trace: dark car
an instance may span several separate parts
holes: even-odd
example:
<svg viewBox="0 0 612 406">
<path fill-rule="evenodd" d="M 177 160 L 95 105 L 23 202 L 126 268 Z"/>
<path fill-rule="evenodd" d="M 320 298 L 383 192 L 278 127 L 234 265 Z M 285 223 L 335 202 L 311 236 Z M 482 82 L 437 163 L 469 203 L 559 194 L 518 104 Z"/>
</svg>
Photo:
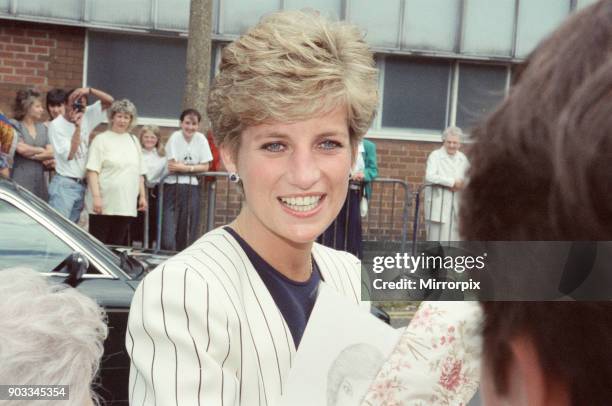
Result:
<svg viewBox="0 0 612 406">
<path fill-rule="evenodd" d="M 80 291 L 96 300 L 107 311 L 109 331 L 96 389 L 109 405 L 128 405 L 128 394 L 129 359 L 124 343 L 129 307 L 134 291 L 146 272 L 165 260 L 169 254 L 154 254 L 130 249 L 108 248 L 81 228 L 68 220 L 30 192 L 10 181 L 0 178 L 0 270 L 13 267 L 29 268 L 44 274 L 58 283 L 68 281 Z"/>
</svg>

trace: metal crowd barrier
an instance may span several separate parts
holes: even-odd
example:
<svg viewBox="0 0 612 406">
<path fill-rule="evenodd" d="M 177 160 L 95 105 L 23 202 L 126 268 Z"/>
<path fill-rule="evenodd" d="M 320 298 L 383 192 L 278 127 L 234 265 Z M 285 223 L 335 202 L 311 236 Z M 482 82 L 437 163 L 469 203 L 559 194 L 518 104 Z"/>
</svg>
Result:
<svg viewBox="0 0 612 406">
<path fill-rule="evenodd" d="M 426 241 L 455 241 L 459 239 L 458 232 L 458 223 L 457 219 L 458 211 L 458 202 L 459 194 L 448 187 L 436 184 L 424 184 L 418 188 L 415 198 L 415 205 L 412 237 L 413 247 L 415 247 L 417 242 L 424 236 Z M 424 227 L 420 226 L 424 223 Z"/>
<path fill-rule="evenodd" d="M 408 237 L 409 211 L 412 202 L 411 195 L 411 187 L 408 182 L 403 180 L 387 178 L 378 178 L 371 182 L 372 190 L 371 197 L 368 203 L 368 212 L 366 217 L 362 221 L 363 241 L 400 241 L 402 252 L 405 251 Z"/>
</svg>

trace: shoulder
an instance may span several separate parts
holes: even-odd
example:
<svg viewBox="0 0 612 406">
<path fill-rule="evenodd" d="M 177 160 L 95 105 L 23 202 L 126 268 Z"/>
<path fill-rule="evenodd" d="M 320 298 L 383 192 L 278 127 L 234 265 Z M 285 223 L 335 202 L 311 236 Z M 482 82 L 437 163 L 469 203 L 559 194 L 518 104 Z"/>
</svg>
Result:
<svg viewBox="0 0 612 406">
<path fill-rule="evenodd" d="M 315 257 L 315 260 L 318 260 L 317 264 L 328 272 L 335 273 L 339 271 L 345 272 L 348 270 L 359 270 L 361 266 L 361 261 L 353 255 L 347 252 L 337 250 L 317 243 L 313 243 L 313 253 Z"/>
<path fill-rule="evenodd" d="M 375 143 L 369 140 L 364 138 L 363 141 L 364 148 L 367 150 L 375 150 L 376 146 Z"/>
<path fill-rule="evenodd" d="M 189 247 L 167 261 L 168 264 L 181 267 L 190 267 L 206 278 L 217 275 L 221 272 L 232 279 L 238 275 L 243 269 L 245 265 L 242 260 L 245 256 L 244 252 L 236 240 L 226 231 L 221 227 L 210 231 L 201 237 Z"/>
</svg>

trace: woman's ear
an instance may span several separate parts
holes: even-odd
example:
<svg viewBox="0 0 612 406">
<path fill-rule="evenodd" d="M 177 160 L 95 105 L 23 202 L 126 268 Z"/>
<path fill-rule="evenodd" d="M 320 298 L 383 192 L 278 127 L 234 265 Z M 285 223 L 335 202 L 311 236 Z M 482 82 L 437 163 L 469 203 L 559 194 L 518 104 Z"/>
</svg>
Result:
<svg viewBox="0 0 612 406">
<path fill-rule="evenodd" d="M 224 143 L 219 146 L 219 148 L 221 159 L 226 170 L 231 173 L 237 173 L 236 158 L 237 153 L 234 148 L 226 143 Z"/>
<path fill-rule="evenodd" d="M 571 404 L 569 394 L 567 388 L 564 383 L 556 380 L 553 371 L 546 371 L 542 365 L 538 352 L 532 340 L 523 334 L 514 338 L 509 342 L 513 357 L 509 375 L 511 388 L 515 389 L 513 394 L 521 401 L 515 404 L 524 404 L 538 406 L 545 406 L 549 405 L 562 406 L 568 406 Z"/>
</svg>

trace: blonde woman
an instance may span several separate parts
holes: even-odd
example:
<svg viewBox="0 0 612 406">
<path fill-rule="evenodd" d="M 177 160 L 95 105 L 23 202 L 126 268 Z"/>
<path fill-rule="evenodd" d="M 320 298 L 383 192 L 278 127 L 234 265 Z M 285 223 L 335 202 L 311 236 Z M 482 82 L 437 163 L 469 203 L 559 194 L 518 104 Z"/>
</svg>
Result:
<svg viewBox="0 0 612 406">
<path fill-rule="evenodd" d="M 108 110 L 110 129 L 96 136 L 90 145 L 87 166 L 87 177 L 89 189 L 88 208 L 90 216 L 90 233 L 104 243 L 118 245 L 125 245 L 130 222 L 135 218 L 138 210 L 146 210 L 147 204 L 144 181 L 145 168 L 139 141 L 129 132 L 136 125 L 137 115 L 136 107 L 127 99 L 115 101 Z"/>
<path fill-rule="evenodd" d="M 161 142 L 161 133 L 159 127 L 152 125 L 146 125 L 141 128 L 139 132 L 139 138 L 142 149 L 143 159 L 146 171 L 145 178 L 145 183 L 147 187 L 148 214 L 149 222 L 149 242 L 152 247 L 157 235 L 157 214 L 158 208 L 157 204 L 158 192 L 158 185 L 163 176 L 167 173 L 167 160 Z M 132 241 L 141 241 L 144 245 L 143 231 L 144 233 L 144 212 L 139 212 L 136 220 L 132 223 L 130 235 Z"/>
<path fill-rule="evenodd" d="M 371 52 L 358 29 L 345 23 L 335 23 L 313 13 L 285 12 L 272 14 L 224 50 L 218 74 L 209 96 L 208 115 L 230 179 L 244 191 L 243 208 L 234 222 L 206 234 L 195 243 L 149 274 L 137 289 L 131 307 L 126 345 L 133 361 L 130 376 L 131 405 L 277 405 L 293 359 L 309 319 L 320 285 L 324 282 L 358 307 L 360 300 L 360 263 L 354 256 L 313 243 L 337 215 L 347 196 L 347 183 L 359 141 L 372 122 L 377 104 L 377 74 Z"/>
</svg>

